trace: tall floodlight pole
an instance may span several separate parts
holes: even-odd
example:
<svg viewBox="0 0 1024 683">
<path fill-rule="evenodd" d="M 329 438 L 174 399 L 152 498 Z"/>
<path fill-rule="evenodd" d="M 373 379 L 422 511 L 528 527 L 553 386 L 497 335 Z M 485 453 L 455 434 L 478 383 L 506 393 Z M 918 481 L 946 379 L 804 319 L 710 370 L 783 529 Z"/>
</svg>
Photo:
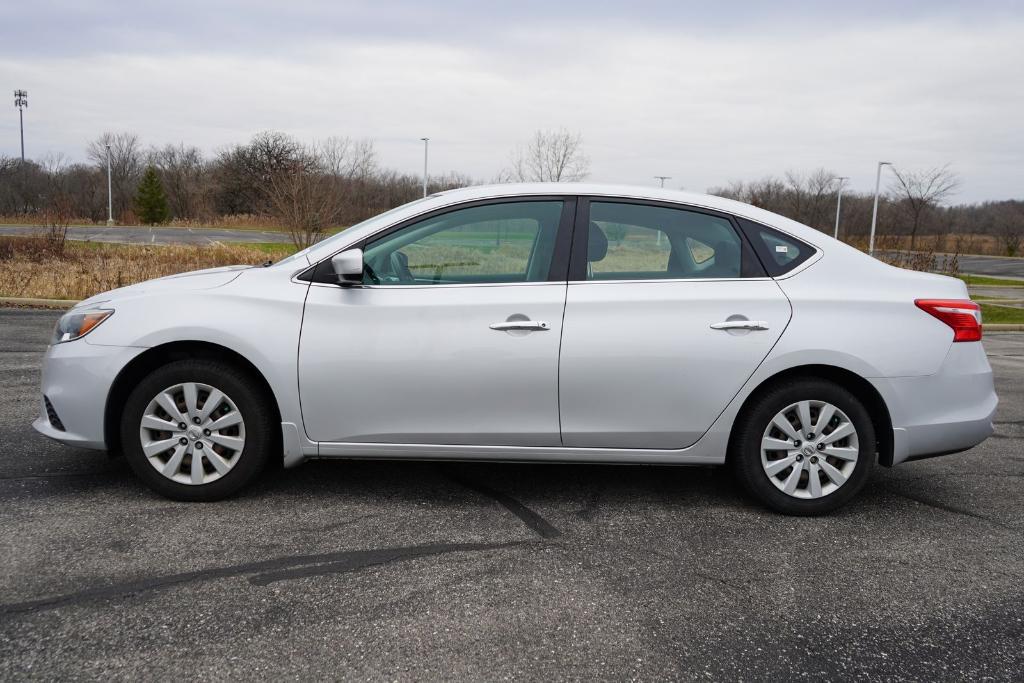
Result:
<svg viewBox="0 0 1024 683">
<path fill-rule="evenodd" d="M 838 181 L 837 196 L 837 204 L 835 224 L 834 234 L 834 238 L 838 239 L 839 224 L 840 220 L 841 200 L 844 183 L 849 177 L 842 176 L 840 177 L 833 177 L 832 180 Z"/>
<path fill-rule="evenodd" d="M 19 117 L 21 144 L 21 161 L 24 162 L 25 158 L 24 139 L 23 116 L 23 109 L 27 107 L 27 91 L 19 89 L 14 91 L 15 100 L 15 104 L 19 112 Z"/>
<path fill-rule="evenodd" d="M 420 138 L 424 143 L 424 159 L 423 182 L 423 197 L 426 197 L 428 193 L 428 153 L 429 137 L 424 137 Z"/>
<path fill-rule="evenodd" d="M 663 189 L 665 185 L 665 181 L 671 179 L 671 177 L 667 176 L 661 176 L 657 175 L 653 177 L 661 182 L 660 183 L 660 187 Z"/>
<path fill-rule="evenodd" d="M 111 146 L 109 143 L 105 145 L 107 154 L 108 193 L 108 215 L 107 226 L 113 226 L 114 222 L 112 214 L 112 191 L 111 168 Z"/>
<path fill-rule="evenodd" d="M 880 175 L 883 166 L 887 165 L 891 166 L 892 162 L 880 161 L 877 166 L 876 179 L 876 186 L 870 235 L 869 242 L 869 255 L 873 255 L 877 220 L 880 186 Z"/>
</svg>

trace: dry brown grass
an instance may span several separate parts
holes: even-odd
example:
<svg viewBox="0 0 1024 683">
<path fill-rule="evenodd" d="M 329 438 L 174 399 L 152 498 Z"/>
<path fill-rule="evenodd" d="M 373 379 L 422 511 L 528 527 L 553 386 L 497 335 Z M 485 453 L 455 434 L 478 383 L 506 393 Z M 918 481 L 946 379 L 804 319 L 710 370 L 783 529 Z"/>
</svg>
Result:
<svg viewBox="0 0 1024 683">
<path fill-rule="evenodd" d="M 972 233 L 933 235 L 919 235 L 915 242 L 915 251 L 954 254 L 952 253 L 1002 256 L 1006 255 L 1005 248 L 995 235 Z M 905 235 L 876 235 L 876 250 L 885 250 L 904 251 L 909 249 L 910 237 Z M 867 252 L 869 240 L 867 236 L 858 236 L 853 238 L 843 238 L 847 243 Z"/>
<path fill-rule="evenodd" d="M 237 264 L 260 264 L 268 259 L 267 253 L 259 249 L 242 246 L 136 246 L 67 242 L 62 251 L 51 247 L 41 238 L 0 238 L 0 296 L 57 299 L 83 299 L 104 291 L 159 277 L 198 269 Z"/>
<path fill-rule="evenodd" d="M 271 217 L 252 214 L 239 214 L 237 215 L 214 216 L 204 219 L 173 219 L 162 227 L 234 229 L 281 231 L 280 221 Z M 13 215 L 0 215 L 0 225 L 45 225 L 48 217 L 42 213 L 37 214 Z M 77 226 L 106 226 L 105 220 L 96 221 L 81 217 L 70 217 L 67 224 Z M 138 225 L 132 214 L 121 215 L 122 225 Z M 331 231 L 345 226 L 333 226 Z"/>
</svg>

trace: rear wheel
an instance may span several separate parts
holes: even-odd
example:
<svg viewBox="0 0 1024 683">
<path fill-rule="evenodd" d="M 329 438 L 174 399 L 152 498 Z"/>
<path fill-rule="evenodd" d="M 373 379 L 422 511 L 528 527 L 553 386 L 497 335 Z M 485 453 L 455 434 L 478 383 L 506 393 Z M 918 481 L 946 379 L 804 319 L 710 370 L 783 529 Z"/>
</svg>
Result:
<svg viewBox="0 0 1024 683">
<path fill-rule="evenodd" d="M 228 497 L 255 479 L 265 467 L 273 444 L 273 418 L 264 393 L 249 375 L 229 365 L 210 360 L 197 359 L 177 361 L 159 368 L 143 379 L 127 399 L 121 421 L 121 439 L 127 459 L 134 472 L 154 490 L 174 500 L 209 501 Z"/>
<path fill-rule="evenodd" d="M 790 381 L 770 389 L 739 417 L 730 459 L 739 481 L 747 491 L 770 508 L 786 514 L 801 515 L 823 514 L 838 508 L 855 496 L 868 480 L 876 455 L 875 433 L 870 416 L 860 401 L 851 393 L 839 385 L 821 379 L 801 379 Z"/>
</svg>

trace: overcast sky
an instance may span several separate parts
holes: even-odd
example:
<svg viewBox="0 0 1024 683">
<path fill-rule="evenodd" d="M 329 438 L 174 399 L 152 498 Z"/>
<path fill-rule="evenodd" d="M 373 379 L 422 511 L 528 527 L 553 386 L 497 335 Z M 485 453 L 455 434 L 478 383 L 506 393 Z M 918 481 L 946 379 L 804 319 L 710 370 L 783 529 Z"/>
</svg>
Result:
<svg viewBox="0 0 1024 683">
<path fill-rule="evenodd" d="M 422 163 L 422 136 L 431 136 L 431 171 L 457 170 L 488 181 L 506 164 L 512 147 L 539 128 L 565 128 L 582 133 L 595 181 L 653 185 L 652 175 L 672 175 L 668 185 L 698 191 L 730 181 L 825 167 L 851 177 L 855 190 L 873 189 L 875 164 L 880 158 L 910 169 L 950 163 L 964 182 L 953 202 L 1024 197 L 1024 1 L 800 1 L 606 3 L 601 1 L 425 2 L 192 1 L 146 3 L 33 0 L 0 3 L 0 83 L 9 100 L 0 125 L 0 154 L 18 154 L 18 122 L 11 91 L 20 87 L 30 92 L 25 124 L 27 156 L 57 152 L 83 160 L 85 143 L 107 129 L 134 131 L 149 145 L 183 141 L 211 152 L 263 129 L 280 129 L 307 141 L 336 134 L 374 139 L 383 165 L 418 174 Z"/>
</svg>

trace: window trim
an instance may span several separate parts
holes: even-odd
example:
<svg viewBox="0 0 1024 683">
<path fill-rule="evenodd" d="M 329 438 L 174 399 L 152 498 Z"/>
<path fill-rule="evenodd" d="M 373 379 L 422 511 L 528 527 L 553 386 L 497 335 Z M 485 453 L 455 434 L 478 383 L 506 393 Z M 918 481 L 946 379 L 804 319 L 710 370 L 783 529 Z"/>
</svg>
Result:
<svg viewBox="0 0 1024 683">
<path fill-rule="evenodd" d="M 543 280 L 516 282 L 442 283 L 392 284 L 388 285 L 358 284 L 344 285 L 345 288 L 377 289 L 482 287 L 535 285 L 566 282 L 570 260 L 572 233 L 578 205 L 578 197 L 574 195 L 541 195 L 506 196 L 478 199 L 452 204 L 419 214 L 379 230 L 330 254 L 302 271 L 295 279 L 315 285 L 342 286 L 335 281 L 331 266 L 331 259 L 338 254 L 351 249 L 365 249 L 367 244 L 410 226 L 436 217 L 462 210 L 486 205 L 561 201 L 563 205 L 555 238 L 555 244 L 547 277 Z"/>
<path fill-rule="evenodd" d="M 577 202 L 576 217 L 573 230 L 572 249 L 568 274 L 569 284 L 651 283 L 691 282 L 754 281 L 771 279 L 753 245 L 738 224 L 737 217 L 731 214 L 704 207 L 677 202 L 611 195 L 580 195 Z M 621 278 L 604 278 L 597 280 L 587 279 L 587 237 L 589 233 L 590 213 L 590 206 L 593 202 L 604 203 L 635 204 L 645 206 L 686 211 L 703 214 L 727 221 L 732 228 L 741 244 L 741 253 L 747 252 L 753 260 L 750 266 L 760 274 L 745 277 L 731 278 Z M 583 239 L 577 239 L 578 234 Z"/>
<path fill-rule="evenodd" d="M 750 243 L 766 274 L 773 279 L 784 279 L 792 276 L 808 267 L 819 259 L 822 253 L 821 249 L 805 240 L 785 231 L 758 221 L 744 217 L 739 216 L 735 218 L 740 231 Z M 747 233 L 751 230 L 767 230 L 775 233 L 806 247 L 811 250 L 807 257 L 797 261 L 789 267 L 775 275 L 771 273 L 780 267 L 775 263 L 765 263 L 771 256 L 762 240 L 756 240 L 754 235 Z"/>
</svg>

